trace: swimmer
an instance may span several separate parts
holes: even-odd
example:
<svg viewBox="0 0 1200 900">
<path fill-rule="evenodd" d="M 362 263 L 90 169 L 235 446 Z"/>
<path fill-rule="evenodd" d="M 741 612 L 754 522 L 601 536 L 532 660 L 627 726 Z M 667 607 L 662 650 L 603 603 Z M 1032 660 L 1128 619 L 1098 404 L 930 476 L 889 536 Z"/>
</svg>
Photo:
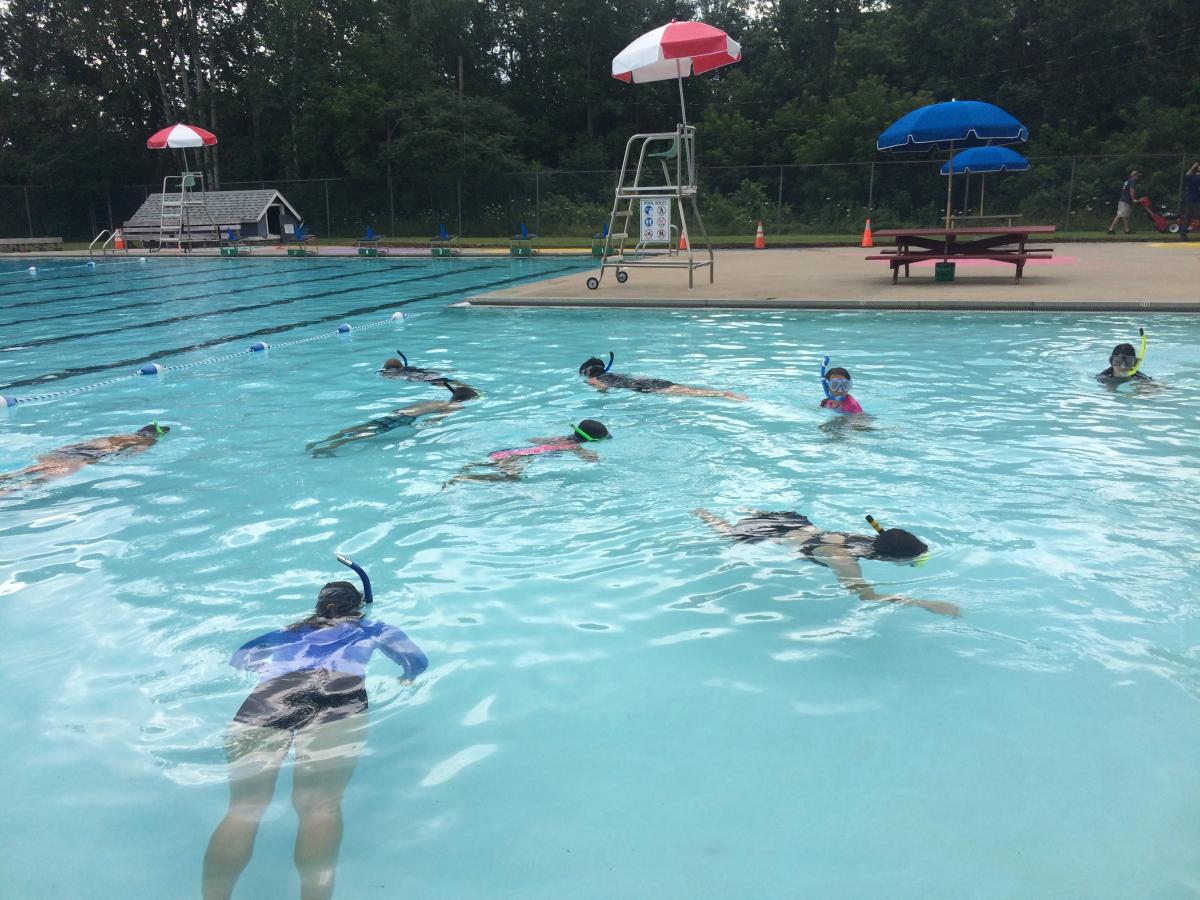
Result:
<svg viewBox="0 0 1200 900">
<path fill-rule="evenodd" d="M 827 368 L 829 357 L 825 357 L 820 372 L 822 385 L 825 396 L 818 405 L 822 408 L 829 409 L 848 415 L 861 415 L 865 414 L 861 406 L 849 392 L 851 385 L 851 376 L 847 369 L 841 367 Z"/>
<path fill-rule="evenodd" d="M 260 680 L 236 713 L 225 738 L 230 794 L 228 811 L 210 839 L 203 863 L 202 896 L 207 900 L 228 900 L 243 869 L 249 863 L 261 818 L 273 798 L 277 776 L 290 750 L 294 750 L 292 803 L 300 816 L 294 856 L 301 881 L 301 896 L 310 900 L 333 896 L 336 864 L 343 831 L 341 801 L 367 736 L 366 665 L 376 648 L 404 669 L 403 683 L 408 683 L 427 668 L 427 657 L 399 628 L 363 618 L 363 605 L 372 601 L 370 582 L 360 567 L 340 556 L 338 560 L 358 571 L 365 591 L 346 581 L 329 582 L 320 590 L 313 614 L 291 625 L 254 638 L 232 654 L 231 666 L 256 673 Z"/>
<path fill-rule="evenodd" d="M 415 381 L 433 382 L 443 377 L 441 373 L 435 370 L 426 369 L 410 366 L 406 355 L 397 349 L 398 358 L 393 357 L 386 360 L 380 373 L 386 377 Z"/>
<path fill-rule="evenodd" d="M 68 476 L 88 465 L 115 457 L 143 452 L 156 444 L 159 438 L 169 432 L 170 428 L 154 422 L 139 429 L 135 433 L 113 435 L 66 446 L 40 456 L 35 464 L 14 472 L 0 474 L 0 485 L 5 485 L 0 494 Z"/>
<path fill-rule="evenodd" d="M 1146 352 L 1146 338 L 1144 329 L 1138 328 L 1141 339 L 1141 352 L 1136 351 L 1132 344 L 1124 343 L 1117 345 L 1110 354 L 1108 367 L 1094 377 L 1105 385 L 1112 387 L 1128 382 L 1143 384 L 1154 382 L 1151 377 L 1139 371 Z"/>
<path fill-rule="evenodd" d="M 478 392 L 468 385 L 442 378 L 432 382 L 445 387 L 452 392 L 449 400 L 422 402 L 398 409 L 387 415 L 373 419 L 365 423 L 349 427 L 322 440 L 308 443 L 305 448 L 315 458 L 335 455 L 334 451 L 345 444 L 374 437 L 398 428 L 413 425 L 418 418 L 424 417 L 426 421 L 417 427 L 434 423 L 461 409 L 463 403 L 479 396 Z"/>
<path fill-rule="evenodd" d="M 920 566 L 927 558 L 928 546 L 914 535 L 901 529 L 882 529 L 870 516 L 866 517 L 877 532 L 875 537 L 817 529 L 804 515 L 793 512 L 752 511 L 752 515 L 732 525 L 704 508 L 694 513 L 720 534 L 737 542 L 748 543 L 775 540 L 813 562 L 832 569 L 843 588 L 858 595 L 862 601 L 887 602 L 917 606 L 934 613 L 955 617 L 961 614 L 958 607 L 947 602 L 922 600 L 898 595 L 880 594 L 863 577 L 859 560 L 865 558 Z"/>
<path fill-rule="evenodd" d="M 599 455 L 583 445 L 612 437 L 604 424 L 594 420 L 586 419 L 573 427 L 573 434 L 559 437 L 530 439 L 530 446 L 499 450 L 489 454 L 488 462 L 472 463 L 463 467 L 462 472 L 445 483 L 443 488 L 459 481 L 514 481 L 520 479 L 525 469 L 534 457 L 565 452 L 573 453 L 588 462 L 599 461 Z M 478 468 L 490 468 L 496 471 L 481 473 L 469 472 Z"/>
<path fill-rule="evenodd" d="M 732 392 L 677 384 L 667 380 L 648 378 L 632 378 L 625 375 L 609 372 L 615 355 L 610 352 L 608 365 L 596 357 L 589 358 L 579 367 L 579 374 L 584 376 L 589 384 L 599 391 L 606 392 L 611 388 L 621 388 L 643 393 L 656 393 L 676 396 L 709 397 L 729 399 L 741 402 L 747 400 L 746 396 Z"/>
</svg>

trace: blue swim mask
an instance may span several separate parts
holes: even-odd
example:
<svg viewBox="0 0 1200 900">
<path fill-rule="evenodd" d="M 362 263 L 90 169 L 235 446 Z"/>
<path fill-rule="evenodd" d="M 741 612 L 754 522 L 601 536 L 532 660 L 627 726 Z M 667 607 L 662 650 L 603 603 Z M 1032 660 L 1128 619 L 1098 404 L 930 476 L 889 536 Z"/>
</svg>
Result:
<svg viewBox="0 0 1200 900">
<path fill-rule="evenodd" d="M 848 394 L 851 386 L 851 379 L 847 378 L 839 378 L 835 377 L 827 380 L 828 387 L 830 394 L 837 394 L 844 396 Z"/>
</svg>

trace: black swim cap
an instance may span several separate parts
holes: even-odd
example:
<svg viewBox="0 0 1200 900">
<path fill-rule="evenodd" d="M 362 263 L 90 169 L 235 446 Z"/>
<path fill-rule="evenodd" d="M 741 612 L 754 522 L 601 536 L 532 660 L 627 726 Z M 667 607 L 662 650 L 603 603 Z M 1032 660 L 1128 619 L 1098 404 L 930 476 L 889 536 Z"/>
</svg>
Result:
<svg viewBox="0 0 1200 900">
<path fill-rule="evenodd" d="M 452 402 L 461 402 L 473 399 L 479 396 L 478 392 L 466 385 L 460 385 L 457 387 L 451 387 L 452 394 L 451 399 Z"/>
<path fill-rule="evenodd" d="M 334 581 L 326 584 L 319 593 L 315 609 L 317 614 L 325 618 L 335 618 L 349 615 L 358 611 L 363 602 L 363 595 L 355 585 L 346 581 Z"/>
<path fill-rule="evenodd" d="M 592 357 L 585 361 L 579 368 L 579 374 L 589 377 L 593 375 L 603 374 L 606 366 L 604 362 L 598 358 Z"/>
<path fill-rule="evenodd" d="M 907 559 L 919 557 L 928 551 L 928 546 L 913 534 L 902 529 L 891 528 L 877 534 L 873 542 L 873 549 L 876 556 L 880 558 L 897 559 Z"/>
<path fill-rule="evenodd" d="M 586 419 L 580 422 L 576 427 L 576 431 L 581 433 L 591 440 L 598 440 L 611 438 L 611 435 L 606 427 L 601 423 L 595 420 Z"/>
</svg>

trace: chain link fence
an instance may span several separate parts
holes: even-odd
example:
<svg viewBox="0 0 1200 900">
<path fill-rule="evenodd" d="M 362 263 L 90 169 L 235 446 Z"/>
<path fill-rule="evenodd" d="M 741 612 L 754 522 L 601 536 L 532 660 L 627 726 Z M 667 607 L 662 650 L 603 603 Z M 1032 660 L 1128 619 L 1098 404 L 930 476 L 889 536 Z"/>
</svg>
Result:
<svg viewBox="0 0 1200 900">
<path fill-rule="evenodd" d="M 414 172 L 375 178 L 282 179 L 222 183 L 221 189 L 278 189 L 301 214 L 307 225 L 321 237 L 353 238 L 368 228 L 392 237 L 427 238 L 442 226 L 465 238 L 508 237 L 524 226 L 543 237 L 589 237 L 608 221 L 617 171 L 546 171 L 431 175 Z M 940 173 L 942 158 L 846 164 L 700 167 L 700 208 L 710 235 L 750 235 L 760 219 L 772 234 L 857 234 L 869 215 L 876 227 L 937 225 L 945 216 L 946 180 Z M 1104 229 L 1114 213 L 1119 188 L 1132 165 L 1144 171 L 1138 193 L 1150 197 L 1156 209 L 1178 210 L 1187 158 L 1174 154 L 1172 155 L 1031 157 L 1028 172 L 954 176 L 952 211 L 955 215 L 1011 214 L 1024 223 L 1053 224 L 1064 230 L 1093 231 Z M 59 236 L 69 241 L 89 241 L 103 229 L 121 225 L 160 185 L 103 187 L 0 186 L 0 237 Z M 1138 213 L 1134 228 L 1148 230 L 1152 222 Z"/>
</svg>

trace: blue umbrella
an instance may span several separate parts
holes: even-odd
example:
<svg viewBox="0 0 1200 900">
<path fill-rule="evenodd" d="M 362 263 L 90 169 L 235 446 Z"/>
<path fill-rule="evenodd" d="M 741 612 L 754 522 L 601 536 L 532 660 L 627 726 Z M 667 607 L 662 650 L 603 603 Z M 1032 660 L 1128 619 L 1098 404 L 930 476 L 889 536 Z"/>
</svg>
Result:
<svg viewBox="0 0 1200 900">
<path fill-rule="evenodd" d="M 972 173 L 980 174 L 1011 171 L 1027 171 L 1030 167 L 1029 161 L 1017 152 L 1000 146 L 987 146 L 967 149 L 953 159 L 953 174 Z M 942 164 L 941 175 L 950 175 L 951 162 Z"/>
<path fill-rule="evenodd" d="M 954 174 L 967 174 L 969 191 L 969 177 L 971 173 L 980 174 L 981 178 L 979 215 L 982 216 L 984 207 L 985 175 L 989 173 L 1027 171 L 1030 167 L 1029 161 L 1017 152 L 1001 146 L 986 146 L 967 149 L 942 165 L 940 173 L 944 176 L 950 175 L 952 164 Z"/>
<path fill-rule="evenodd" d="M 881 134 L 877 141 L 877 149 L 887 152 L 904 152 L 949 151 L 951 168 L 953 169 L 954 151 L 969 148 L 1009 144 L 1027 141 L 1029 136 L 1028 129 L 1009 114 L 995 105 L 980 101 L 952 101 L 924 106 L 905 115 Z M 951 185 L 948 181 L 947 194 L 946 227 L 949 227 Z"/>
</svg>

